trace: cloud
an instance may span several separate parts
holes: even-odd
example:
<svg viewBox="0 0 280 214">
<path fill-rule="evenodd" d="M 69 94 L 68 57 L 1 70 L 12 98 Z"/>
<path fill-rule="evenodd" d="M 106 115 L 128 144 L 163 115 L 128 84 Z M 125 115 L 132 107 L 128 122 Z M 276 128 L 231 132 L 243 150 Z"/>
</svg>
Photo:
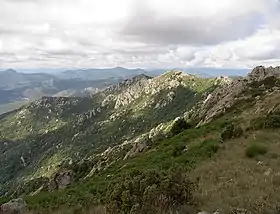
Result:
<svg viewBox="0 0 280 214">
<path fill-rule="evenodd" d="M 275 64 L 280 63 L 280 24 L 279 20 L 280 3 L 275 0 L 185 0 L 118 0 L 79 0 L 0 0 L 0 68 L 45 67 L 105 67 L 116 66 L 139 67 L 213 67 L 248 67 L 260 64 Z"/>
<path fill-rule="evenodd" d="M 259 4 L 263 4 L 264 0 L 251 1 L 247 2 L 246 10 L 244 10 L 244 5 L 240 1 L 236 1 L 237 3 L 233 4 L 233 1 L 228 1 L 226 0 L 222 3 L 215 1 L 209 1 L 212 3 L 216 2 L 215 6 L 220 5 L 220 8 L 213 7 L 211 4 L 205 8 L 201 5 L 206 2 L 200 0 L 194 1 L 177 1 L 181 3 L 178 7 L 176 3 L 164 5 L 166 2 L 160 2 L 152 0 L 153 4 L 146 4 L 145 1 L 136 7 L 130 20 L 121 32 L 125 36 L 133 40 L 139 40 L 147 43 L 170 44 L 210 45 L 246 37 L 254 33 L 261 23 L 263 16 L 262 12 L 266 11 L 268 7 L 253 7 Z M 166 3 L 170 3 L 173 1 L 168 1 Z M 189 15 L 192 11 L 193 15 Z M 157 10 L 162 7 L 162 9 Z M 166 10 L 165 8 L 170 8 Z"/>
</svg>

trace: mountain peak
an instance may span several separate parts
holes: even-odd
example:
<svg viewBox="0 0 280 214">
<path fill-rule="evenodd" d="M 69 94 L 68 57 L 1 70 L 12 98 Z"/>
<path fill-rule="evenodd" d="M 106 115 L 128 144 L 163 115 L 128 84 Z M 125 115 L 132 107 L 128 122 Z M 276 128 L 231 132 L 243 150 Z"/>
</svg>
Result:
<svg viewBox="0 0 280 214">
<path fill-rule="evenodd" d="M 166 71 L 165 73 L 160 76 L 161 77 L 169 77 L 184 76 L 194 76 L 196 75 L 192 75 L 180 70 L 169 70 L 171 71 Z"/>
<path fill-rule="evenodd" d="M 4 70 L 3 73 L 16 73 L 18 72 L 13 69 L 6 69 L 8 70 Z"/>
<path fill-rule="evenodd" d="M 125 89 L 123 88 L 127 88 L 139 82 L 144 82 L 152 78 L 153 77 L 148 76 L 144 74 L 140 74 L 138 75 L 133 77 L 120 82 L 118 84 L 114 85 L 111 86 L 106 89 L 106 91 L 110 92 L 115 91 L 119 91 Z"/>
<path fill-rule="evenodd" d="M 251 73 L 248 74 L 248 78 L 253 81 L 259 81 L 265 79 L 267 77 L 273 76 L 278 77 L 280 76 L 280 66 L 274 67 L 269 67 L 267 68 L 263 66 L 258 66 L 254 68 Z"/>
<path fill-rule="evenodd" d="M 113 68 L 111 68 L 117 70 L 118 69 L 127 70 L 127 69 L 123 67 L 118 66 Z"/>
<path fill-rule="evenodd" d="M 136 76 L 132 78 L 132 80 L 136 80 L 147 79 L 151 79 L 151 77 L 144 74 L 138 74 L 140 75 L 136 75 Z"/>
</svg>

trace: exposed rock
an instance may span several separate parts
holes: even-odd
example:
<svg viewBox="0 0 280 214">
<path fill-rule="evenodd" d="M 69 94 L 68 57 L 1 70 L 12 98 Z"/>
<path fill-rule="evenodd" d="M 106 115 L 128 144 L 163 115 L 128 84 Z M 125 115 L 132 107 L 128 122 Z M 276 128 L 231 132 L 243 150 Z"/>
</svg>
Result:
<svg viewBox="0 0 280 214">
<path fill-rule="evenodd" d="M 117 109 L 121 107 L 121 106 L 125 106 L 129 104 L 141 96 L 141 92 L 147 87 L 148 87 L 149 83 L 149 78 L 144 75 L 145 76 L 138 76 L 135 78 L 133 78 L 125 84 L 130 84 L 130 87 L 125 87 L 127 88 L 123 89 L 122 93 L 117 96 L 115 105 L 115 109 Z"/>
<path fill-rule="evenodd" d="M 196 214 L 209 214 L 209 213 L 205 211 L 202 211 L 198 213 Z M 214 214 L 221 214 L 218 210 L 213 213 Z"/>
<path fill-rule="evenodd" d="M 71 185 L 74 181 L 74 175 L 73 171 L 69 170 L 62 170 L 54 175 L 54 176 L 51 180 L 49 184 L 49 190 L 51 191 L 59 189 L 64 189 Z"/>
<path fill-rule="evenodd" d="M 14 199 L 6 203 L 1 205 L 0 208 L 0 214 L 24 214 L 26 211 L 27 203 L 21 198 L 17 198 L 19 199 Z"/>
<path fill-rule="evenodd" d="M 190 146 L 186 145 L 183 151 L 184 152 L 188 152 L 189 151 L 189 147 Z"/>
<path fill-rule="evenodd" d="M 167 125 L 166 125 L 162 123 L 160 124 L 156 127 L 150 130 L 149 134 L 149 138 L 153 141 L 161 140 L 161 139 L 165 138 L 166 135 L 169 130 L 165 131 L 167 130 L 165 130 Z"/>
<path fill-rule="evenodd" d="M 203 104 L 207 103 L 212 97 L 212 94 L 209 94 L 205 100 L 204 99 Z"/>
<path fill-rule="evenodd" d="M 268 77 L 272 76 L 279 77 L 280 75 L 280 68 L 279 66 L 274 68 L 272 67 L 266 68 L 263 66 L 259 66 L 255 68 L 254 68 L 252 72 L 248 75 L 248 79 L 251 81 L 260 81 Z"/>
<path fill-rule="evenodd" d="M 135 140 L 135 142 L 132 149 L 128 152 L 124 158 L 124 160 L 125 160 L 132 157 L 136 156 L 137 154 L 142 152 L 148 148 L 150 143 L 151 143 L 151 139 L 146 135 L 143 135 L 141 136 Z"/>
<path fill-rule="evenodd" d="M 165 98 L 161 100 L 158 102 L 157 103 L 155 107 L 155 109 L 162 108 L 166 106 L 170 103 L 171 103 L 175 96 L 175 93 L 172 91 L 168 93 Z"/>
<path fill-rule="evenodd" d="M 266 176 L 267 176 L 271 175 L 272 171 L 272 169 L 270 168 L 263 174 Z"/>
<path fill-rule="evenodd" d="M 147 76 L 143 74 L 134 77 L 130 79 L 125 80 L 115 85 L 109 87 L 103 92 L 110 94 L 112 92 L 119 92 L 132 86 L 134 86 L 135 83 L 144 82 L 152 78 L 148 76 Z"/>
<path fill-rule="evenodd" d="M 21 159 L 20 157 L 22 165 L 25 167 L 27 166 L 25 165 L 27 165 L 25 160 L 23 156 L 21 156 Z"/>
<path fill-rule="evenodd" d="M 227 109 L 231 108 L 234 104 L 243 99 L 243 92 L 248 88 L 248 84 L 252 83 L 252 82 L 264 80 L 265 78 L 273 76 L 280 77 L 280 67 L 271 68 L 273 67 L 266 68 L 262 66 L 260 66 L 253 69 L 251 73 L 245 78 L 240 78 L 233 81 L 225 81 L 222 87 L 218 88 L 213 92 L 209 95 L 207 95 L 207 98 L 197 106 L 194 108 L 196 108 L 193 115 L 191 115 L 192 119 L 197 118 L 200 120 L 198 126 L 202 125 L 211 121 L 215 118 L 224 113 Z"/>
<path fill-rule="evenodd" d="M 202 119 L 199 124 L 200 125 L 204 124 L 211 121 L 213 119 L 217 116 L 223 113 L 226 109 L 230 107 L 237 101 L 235 98 L 240 96 L 241 93 L 245 90 L 247 82 L 243 80 L 237 81 L 239 80 L 237 80 L 232 83 L 228 85 L 224 85 L 223 87 L 216 90 L 209 96 L 208 97 L 205 102 L 203 102 L 199 109 L 196 113 L 198 114 L 199 118 L 203 118 Z"/>
<path fill-rule="evenodd" d="M 215 84 L 218 85 L 227 85 L 233 82 L 233 79 L 226 76 L 219 76 L 221 77 L 217 77 L 215 81 Z"/>
<path fill-rule="evenodd" d="M 115 96 L 113 95 L 108 95 L 103 101 L 101 105 L 103 107 L 107 107 L 109 105 L 114 101 L 115 101 Z"/>
</svg>

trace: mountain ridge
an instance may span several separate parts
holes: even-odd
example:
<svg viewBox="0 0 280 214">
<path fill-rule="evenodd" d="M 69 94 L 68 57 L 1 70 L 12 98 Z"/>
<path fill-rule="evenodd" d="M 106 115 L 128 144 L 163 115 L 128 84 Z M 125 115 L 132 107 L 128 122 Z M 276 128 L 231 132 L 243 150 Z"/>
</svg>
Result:
<svg viewBox="0 0 280 214">
<path fill-rule="evenodd" d="M 191 97 L 195 94 L 188 89 L 188 83 L 184 86 L 181 79 L 184 78 L 188 81 L 190 77 L 179 72 L 171 72 L 153 79 L 145 75 L 141 75 L 123 82 L 113 87 L 112 86 L 90 97 L 80 98 L 57 98 L 45 97 L 13 113 L 11 117 L 7 122 L 3 121 L 4 125 L 10 120 L 18 120 L 13 126 L 8 128 L 14 131 L 7 135 L 7 129 L 2 130 L 6 137 L 2 135 L 2 138 L 10 137 L 15 140 L 25 139 L 31 132 L 46 135 L 51 132 L 61 129 L 64 130 L 67 126 L 70 130 L 77 129 L 71 138 L 75 135 L 80 134 L 76 133 L 79 129 L 83 130 L 87 123 L 87 130 L 100 129 L 104 127 L 106 133 L 111 127 L 114 134 L 107 137 L 107 140 L 103 139 L 103 144 L 119 138 L 119 140 L 133 138 L 137 137 L 136 133 L 140 133 L 152 127 L 152 121 L 156 125 L 158 121 L 165 121 L 167 118 L 162 117 L 160 108 L 167 106 L 174 99 L 176 94 L 165 91 L 165 89 L 174 90 L 178 88 L 178 93 L 183 93 L 189 91 Z M 146 123 L 148 126 L 130 127 L 126 125 L 121 129 L 123 122 L 127 117 L 131 118 L 130 123 L 147 120 Z M 156 122 L 149 115 L 145 116 L 140 112 L 145 109 L 155 112 Z M 160 106 L 156 100 L 154 100 L 157 96 L 162 96 Z M 21 133 L 17 138 L 13 138 L 15 131 Z M 126 132 L 128 137 L 121 137 L 120 132 Z M 164 94 L 169 94 L 166 100 L 162 99 Z M 37 121 L 32 125 L 27 125 L 30 121 Z M 39 119 L 40 115 L 46 115 L 41 119 Z M 182 104 L 181 108 L 186 108 Z M 29 126 L 29 131 L 25 128 Z M 181 88 L 183 85 L 186 89 Z M 179 98 L 176 102 L 180 102 Z M 137 114 L 133 113 L 137 110 Z M 168 118 L 172 119 L 172 115 Z M 100 135 L 96 133 L 96 137 Z M 87 139 L 87 134 L 84 135 Z M 181 114 L 179 112 L 174 114 Z"/>
<path fill-rule="evenodd" d="M 201 78 L 178 71 L 171 71 L 154 78 L 143 75 L 138 76 L 109 87 L 90 96 L 79 98 L 61 98 L 45 97 L 22 108 L 1 117 L 0 129 L 2 146 L 0 151 L 5 154 L 0 156 L 1 181 L 1 194 L 15 197 L 22 196 L 27 200 L 30 210 L 46 213 L 61 209 L 65 206 L 76 208 L 81 213 L 95 205 L 101 206 L 110 213 L 131 213 L 134 209 L 135 213 L 163 213 L 171 210 L 175 213 L 197 213 L 204 210 L 212 212 L 218 209 L 226 213 L 235 213 L 244 210 L 249 213 L 273 213 L 276 209 L 279 197 L 276 193 L 280 188 L 277 182 L 280 149 L 278 139 L 280 103 L 280 71 L 279 67 L 267 68 L 261 66 L 255 68 L 246 78 Z M 162 196 L 168 198 L 163 202 L 159 202 L 155 199 Z M 262 197 L 270 193 L 269 201 Z M 258 186 L 263 192 L 254 192 Z M 212 174 L 208 167 L 216 173 Z"/>
</svg>

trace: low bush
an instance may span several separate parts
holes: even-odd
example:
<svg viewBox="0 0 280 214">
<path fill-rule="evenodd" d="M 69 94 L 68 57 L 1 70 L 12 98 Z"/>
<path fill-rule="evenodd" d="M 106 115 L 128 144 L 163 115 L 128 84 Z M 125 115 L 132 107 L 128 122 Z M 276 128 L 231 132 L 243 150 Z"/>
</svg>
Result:
<svg viewBox="0 0 280 214">
<path fill-rule="evenodd" d="M 171 131 L 172 136 L 176 135 L 180 133 L 184 130 L 192 127 L 191 124 L 187 123 L 183 118 L 179 118 L 179 119 L 175 121 L 171 128 L 170 133 Z"/>
<path fill-rule="evenodd" d="M 203 141 L 201 145 L 200 146 L 200 151 L 198 152 L 203 153 L 200 155 L 207 157 L 211 157 L 219 150 L 220 146 L 219 142 L 217 140 L 213 139 L 209 139 L 204 141 Z"/>
<path fill-rule="evenodd" d="M 12 199 L 10 198 L 0 198 L 0 205 L 1 205 L 9 201 L 10 200 Z"/>
<path fill-rule="evenodd" d="M 178 206 L 186 204 L 191 205 L 194 201 L 193 192 L 195 185 L 181 170 L 172 170 L 167 172 L 163 171 L 159 172 L 153 170 L 149 171 L 144 171 L 134 170 L 125 176 L 122 183 L 113 184 L 111 189 L 114 190 L 108 195 L 109 212 L 114 213 L 152 213 L 165 212 L 174 206 Z"/>
<path fill-rule="evenodd" d="M 264 145 L 256 144 L 251 144 L 248 148 L 247 146 L 246 152 L 246 156 L 250 158 L 253 158 L 257 156 L 266 154 L 267 153 L 267 149 Z"/>
<path fill-rule="evenodd" d="M 267 114 L 265 117 L 260 117 L 253 120 L 252 120 L 250 125 L 251 129 L 255 130 L 262 129 L 267 129 L 280 128 L 280 112 L 278 111 Z"/>
<path fill-rule="evenodd" d="M 232 139 L 237 138 L 241 136 L 242 136 L 243 132 L 243 131 L 240 127 L 236 126 L 231 123 L 232 124 L 230 124 L 226 126 L 221 134 L 221 138 L 223 141 Z"/>
<path fill-rule="evenodd" d="M 265 121 L 264 122 L 264 128 L 279 128 L 280 126 L 280 112 L 275 112 L 268 114 Z"/>
</svg>

